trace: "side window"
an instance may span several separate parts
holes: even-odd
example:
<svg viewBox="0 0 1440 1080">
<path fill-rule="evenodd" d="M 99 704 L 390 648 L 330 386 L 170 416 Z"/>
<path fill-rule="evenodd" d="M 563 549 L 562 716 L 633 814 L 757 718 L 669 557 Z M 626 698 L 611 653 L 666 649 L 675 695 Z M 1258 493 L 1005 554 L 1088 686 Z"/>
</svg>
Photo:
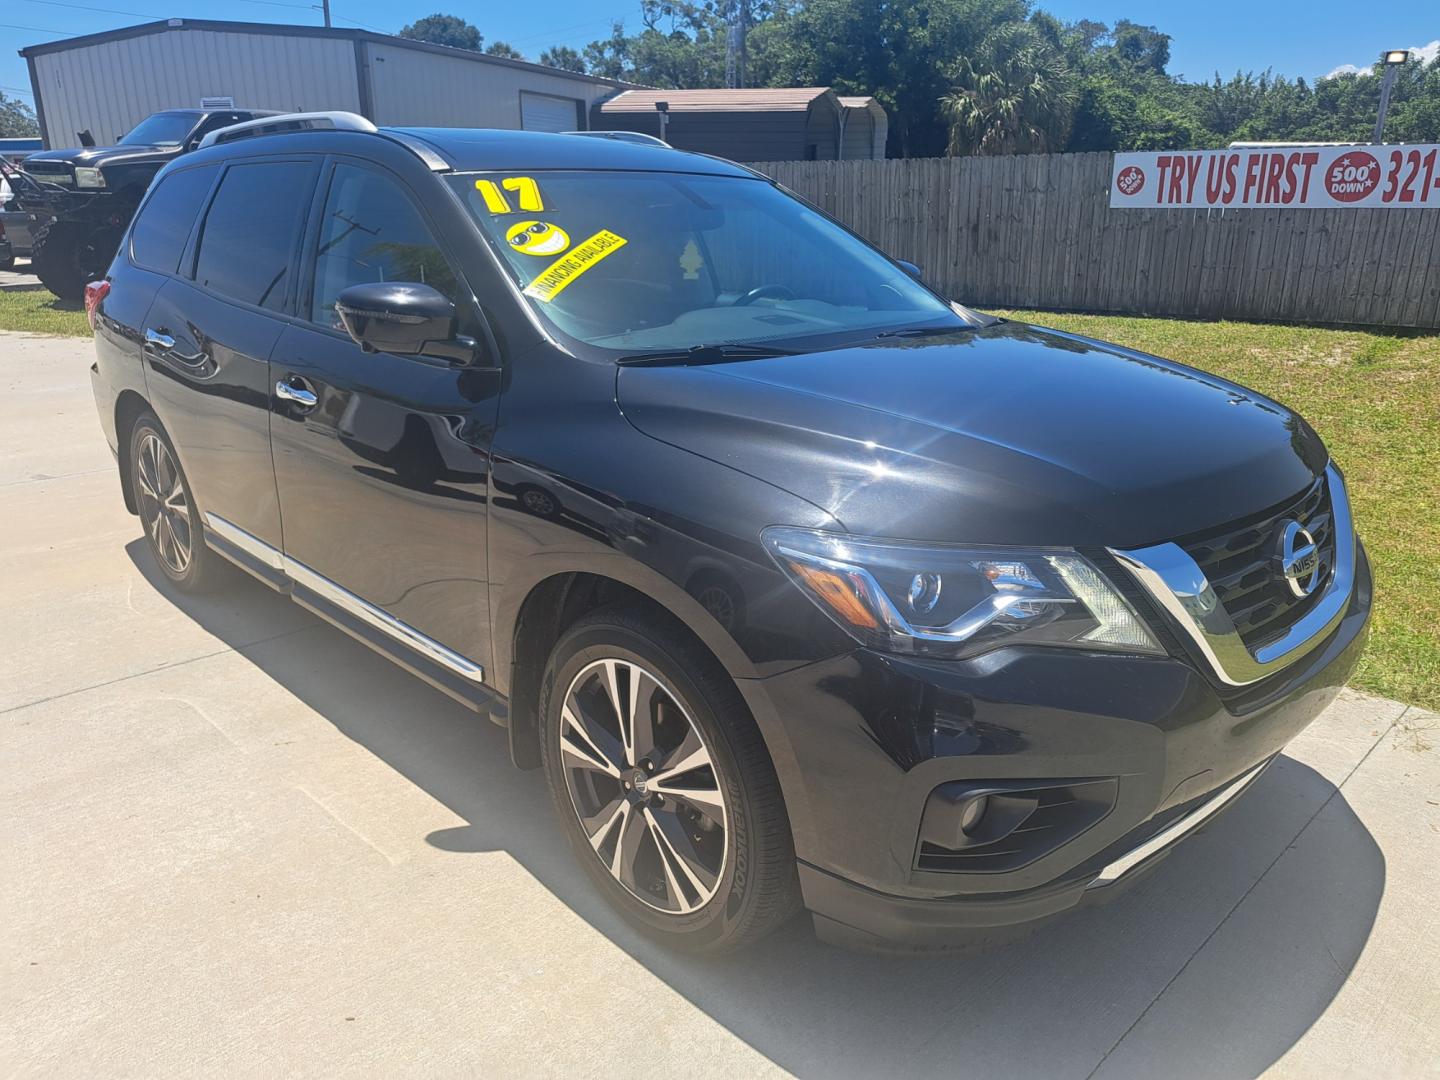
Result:
<svg viewBox="0 0 1440 1080">
<path fill-rule="evenodd" d="M 134 263 L 147 269 L 170 274 L 175 273 L 195 220 L 214 181 L 219 166 L 210 165 L 171 173 L 162 179 L 136 219 L 131 235 L 131 256 Z"/>
<path fill-rule="evenodd" d="M 335 168 L 320 226 L 311 307 L 311 320 L 327 327 L 339 328 L 334 305 L 340 292 L 353 284 L 391 281 L 427 283 L 455 302 L 459 295 L 456 279 L 430 231 L 403 189 L 396 182 L 369 170 L 342 165 Z"/>
<path fill-rule="evenodd" d="M 196 283 L 243 302 L 278 311 L 283 305 L 292 252 L 310 196 L 314 166 L 308 162 L 274 161 L 232 165 L 225 173 L 204 221 L 194 273 Z"/>
</svg>

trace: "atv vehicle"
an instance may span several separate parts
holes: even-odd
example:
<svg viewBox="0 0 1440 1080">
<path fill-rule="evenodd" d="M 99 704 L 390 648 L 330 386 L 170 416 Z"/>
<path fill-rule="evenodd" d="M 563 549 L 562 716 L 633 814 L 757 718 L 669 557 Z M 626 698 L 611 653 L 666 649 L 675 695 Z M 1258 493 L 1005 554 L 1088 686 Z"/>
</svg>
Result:
<svg viewBox="0 0 1440 1080">
<path fill-rule="evenodd" d="M 45 286 L 60 299 L 81 300 L 87 282 L 102 277 L 151 179 L 169 161 L 196 148 L 207 132 L 272 113 L 256 110 L 219 110 L 177 109 L 153 113 L 111 147 L 86 146 L 33 153 L 22 162 L 16 199 L 22 209 L 38 216 L 30 265 Z M 82 133 L 82 142 L 90 142 L 88 133 Z"/>
</svg>

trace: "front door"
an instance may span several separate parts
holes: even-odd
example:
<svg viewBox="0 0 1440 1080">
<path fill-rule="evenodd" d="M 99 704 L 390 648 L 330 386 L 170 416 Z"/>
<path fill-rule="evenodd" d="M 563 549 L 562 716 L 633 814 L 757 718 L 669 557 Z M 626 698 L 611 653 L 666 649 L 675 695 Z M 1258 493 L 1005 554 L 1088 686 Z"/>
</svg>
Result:
<svg viewBox="0 0 1440 1080">
<path fill-rule="evenodd" d="M 478 681 L 489 656 L 486 525 L 489 450 L 501 388 L 498 372 L 433 359 L 364 352 L 344 333 L 333 308 L 339 292 L 353 284 L 385 281 L 424 282 L 448 295 L 462 311 L 462 334 L 478 331 L 468 288 L 409 189 L 397 176 L 368 165 L 338 163 L 330 171 L 322 209 L 306 240 L 310 284 L 299 311 L 306 323 L 287 327 L 271 356 L 272 442 L 288 572 L 298 583 L 465 678 Z"/>
</svg>

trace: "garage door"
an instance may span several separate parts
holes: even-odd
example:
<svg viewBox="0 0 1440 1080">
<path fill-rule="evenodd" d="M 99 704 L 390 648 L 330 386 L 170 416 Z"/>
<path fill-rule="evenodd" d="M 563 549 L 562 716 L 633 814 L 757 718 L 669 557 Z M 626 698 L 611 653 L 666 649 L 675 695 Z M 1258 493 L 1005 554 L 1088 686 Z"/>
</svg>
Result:
<svg viewBox="0 0 1440 1080">
<path fill-rule="evenodd" d="M 576 99 L 553 96 L 522 91 L 520 95 L 522 128 L 526 130 L 548 132 L 563 132 L 576 130 L 578 126 L 578 103 Z"/>
</svg>

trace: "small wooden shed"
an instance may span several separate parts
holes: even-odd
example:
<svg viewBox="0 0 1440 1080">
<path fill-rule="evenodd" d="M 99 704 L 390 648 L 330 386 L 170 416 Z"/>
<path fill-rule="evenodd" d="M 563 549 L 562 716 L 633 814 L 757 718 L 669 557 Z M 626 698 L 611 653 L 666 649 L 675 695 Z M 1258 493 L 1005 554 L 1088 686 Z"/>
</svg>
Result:
<svg viewBox="0 0 1440 1080">
<path fill-rule="evenodd" d="M 887 120 L 884 109 L 870 96 L 840 96 L 828 87 L 674 90 L 628 89 L 591 106 L 591 129 L 633 131 L 662 137 L 677 149 L 708 153 L 738 161 L 828 160 L 884 157 Z M 663 134 L 659 107 L 663 103 L 667 108 Z"/>
</svg>

